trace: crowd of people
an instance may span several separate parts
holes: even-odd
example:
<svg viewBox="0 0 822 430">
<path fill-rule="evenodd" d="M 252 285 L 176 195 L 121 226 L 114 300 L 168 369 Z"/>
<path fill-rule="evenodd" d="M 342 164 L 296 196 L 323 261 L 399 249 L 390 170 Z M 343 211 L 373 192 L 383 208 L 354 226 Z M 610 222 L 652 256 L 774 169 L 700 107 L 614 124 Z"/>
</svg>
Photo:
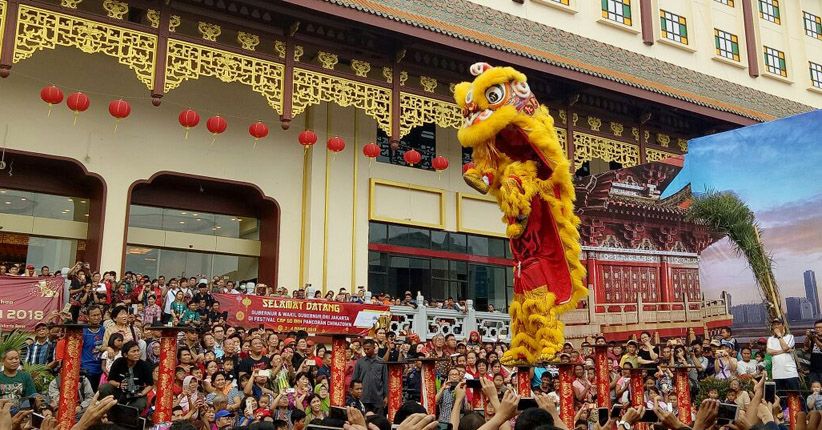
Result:
<svg viewBox="0 0 822 430">
<path fill-rule="evenodd" d="M 353 430 L 390 430 L 392 423 L 387 420 L 388 375 L 386 363 L 406 360 L 403 379 L 403 405 L 392 421 L 402 430 L 445 428 L 450 425 L 461 430 L 501 428 L 511 425 L 517 430 L 565 428 L 558 416 L 558 368 L 549 364 L 529 369 L 535 406 L 517 413 L 516 370 L 499 362 L 508 345 L 483 338 L 475 331 L 464 338 L 438 335 L 429 340 L 411 332 L 393 332 L 378 326 L 367 337 L 351 337 L 345 352 L 345 409 L 331 407 L 330 393 L 332 351 L 324 338 L 301 332 L 280 333 L 263 327 L 249 328 L 233 324 L 212 294 L 239 292 L 234 282 L 220 278 L 156 278 L 126 272 L 120 280 L 114 272 L 101 273 L 90 270 L 87 264 L 78 263 L 69 270 L 69 300 L 61 319 L 84 323 L 77 429 L 102 428 L 109 408 L 125 406 L 150 423 L 155 412 L 161 335 L 153 326 L 171 324 L 191 328 L 181 332 L 177 348 L 172 420 L 176 427 L 217 430 L 239 427 L 300 430 L 312 424 Z M 685 338 L 661 339 L 658 333 L 641 332 L 620 343 L 598 334 L 576 345 L 566 342 L 556 361 L 573 364 L 574 430 L 606 428 L 597 409 L 597 379 L 594 369 L 594 345 L 607 345 L 610 401 L 622 409 L 608 415 L 611 424 L 630 430 L 646 409 L 655 411 L 658 420 L 669 427 L 679 413 L 672 367 L 687 365 L 695 419 L 705 430 L 714 424 L 717 403 L 737 405 L 734 419 L 747 425 L 734 430 L 748 430 L 757 422 L 784 426 L 786 416 L 779 398 L 761 399 L 765 379 L 774 381 L 778 391 L 801 388 L 800 373 L 810 390 L 805 405 L 809 411 L 822 410 L 822 320 L 806 336 L 805 346 L 799 348 L 780 320 L 773 320 L 773 336 L 742 344 L 734 338 L 730 328 L 722 328 L 717 336 L 697 336 L 692 329 Z M 64 352 L 61 328 L 43 321 L 23 348 L 2 351 L 3 370 L 0 374 L 0 429 L 6 413 L 21 427 L 21 418 L 36 414 L 44 419 L 41 429 L 52 424 L 60 394 L 58 377 L 39 392 L 23 364 L 42 365 L 58 374 Z M 437 358 L 436 406 L 426 411 L 420 404 L 422 378 L 421 363 L 413 358 Z M 630 369 L 642 368 L 644 404 L 631 409 Z M 257 283 L 253 293 L 304 298 L 306 290 L 271 289 Z M 343 289 L 317 299 L 349 301 L 366 298 L 360 290 L 350 295 Z M 442 304 L 460 311 L 466 305 L 447 299 Z M 418 306 L 409 292 L 400 304 Z M 49 277 L 48 267 L 35 274 L 31 265 L 24 272 Z"/>
</svg>

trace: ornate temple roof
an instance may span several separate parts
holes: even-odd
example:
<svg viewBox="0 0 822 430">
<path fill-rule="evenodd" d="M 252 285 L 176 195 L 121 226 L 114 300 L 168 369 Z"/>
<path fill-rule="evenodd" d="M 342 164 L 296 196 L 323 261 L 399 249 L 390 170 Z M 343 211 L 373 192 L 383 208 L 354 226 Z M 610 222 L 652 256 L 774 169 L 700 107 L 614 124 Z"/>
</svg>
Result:
<svg viewBox="0 0 822 430">
<path fill-rule="evenodd" d="M 812 110 L 812 107 L 715 77 L 555 28 L 473 3 L 467 0 L 319 0 L 364 12 L 527 58 L 664 95 L 688 102 L 760 121 L 765 121 Z"/>
</svg>

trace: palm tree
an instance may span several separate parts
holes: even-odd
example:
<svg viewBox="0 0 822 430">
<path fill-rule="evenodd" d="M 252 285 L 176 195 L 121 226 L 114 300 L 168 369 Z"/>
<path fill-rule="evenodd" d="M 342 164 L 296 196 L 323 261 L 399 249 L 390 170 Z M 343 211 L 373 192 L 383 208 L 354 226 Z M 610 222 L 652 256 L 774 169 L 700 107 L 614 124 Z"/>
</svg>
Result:
<svg viewBox="0 0 822 430">
<path fill-rule="evenodd" d="M 755 218 L 754 214 L 738 196 L 731 192 L 709 191 L 700 196 L 695 196 L 688 211 L 687 219 L 706 225 L 716 233 L 727 235 L 739 255 L 744 256 L 753 273 L 762 298 L 767 307 L 770 320 L 777 318 L 785 320 L 781 305 L 781 298 L 772 268 L 772 259 L 761 239 L 761 230 Z"/>
</svg>

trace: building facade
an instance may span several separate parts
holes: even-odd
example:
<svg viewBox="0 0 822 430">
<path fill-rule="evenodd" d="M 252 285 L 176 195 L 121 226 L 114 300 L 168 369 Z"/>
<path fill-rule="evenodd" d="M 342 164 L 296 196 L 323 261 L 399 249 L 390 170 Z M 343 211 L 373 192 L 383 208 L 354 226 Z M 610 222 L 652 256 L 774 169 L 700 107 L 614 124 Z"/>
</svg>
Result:
<svg viewBox="0 0 822 430">
<path fill-rule="evenodd" d="M 566 317 L 569 323 L 623 335 L 642 322 L 676 334 L 678 317 L 699 331 L 730 322 L 726 305 L 705 300 L 699 287 L 698 254 L 716 238 L 700 227 L 683 221 L 689 189 L 662 200 L 658 196 L 681 166 L 690 138 L 810 110 L 822 102 L 802 61 L 822 63 L 817 36 L 798 31 L 799 16 L 822 14 L 815 3 L 804 1 L 795 9 L 778 9 L 784 44 L 765 30 L 777 24 L 755 13 L 756 1 L 717 2 L 692 0 L 688 10 L 675 9 L 680 2 L 610 0 L 606 2 L 535 0 L 511 1 L 285 0 L 269 4 L 254 1 L 150 0 L 0 0 L 0 91 L 5 102 L 0 107 L 5 163 L 0 171 L 0 259 L 61 268 L 81 259 L 102 270 L 130 270 L 155 276 L 218 276 L 293 288 L 307 285 L 320 290 L 366 286 L 374 292 L 421 291 L 427 298 L 466 297 L 479 306 L 505 307 L 511 294 L 511 259 L 496 203 L 463 183 L 461 165 L 471 158 L 455 139 L 463 117 L 451 98 L 453 83 L 468 79 L 468 66 L 477 61 L 513 65 L 528 74 L 530 87 L 555 117 L 558 134 L 575 171 L 590 296 L 583 309 Z M 730 66 L 705 47 L 711 31 L 687 24 L 720 6 L 715 25 L 739 37 L 753 31 L 738 48 L 721 46 L 739 54 L 742 67 Z M 36 95 L 53 83 L 66 95 L 82 90 L 92 102 L 87 111 L 73 113 L 63 105 L 47 106 Z M 768 76 L 759 43 L 785 53 L 787 77 Z M 121 99 L 131 103 L 130 116 L 117 122 L 106 110 L 108 102 Z M 200 125 L 185 130 L 177 117 L 188 108 L 200 113 Z M 248 127 L 260 120 L 269 126 L 269 135 L 257 141 L 249 135 Z M 229 124 L 224 133 L 210 133 L 206 120 L 219 115 Z M 311 129 L 319 138 L 315 146 L 300 146 L 300 132 Z M 381 153 L 372 160 L 361 152 L 369 141 L 378 144 Z M 326 150 L 327 138 L 344 138 L 344 151 Z M 409 166 L 402 155 L 413 149 L 422 155 L 419 162 Z M 433 170 L 435 155 L 451 160 L 446 170 Z M 683 18 L 678 30 L 668 24 Z"/>
<path fill-rule="evenodd" d="M 803 274 L 805 293 L 806 293 L 806 297 L 813 309 L 813 316 L 820 316 L 820 312 L 819 295 L 815 277 L 815 272 L 812 270 L 806 270 Z"/>
</svg>

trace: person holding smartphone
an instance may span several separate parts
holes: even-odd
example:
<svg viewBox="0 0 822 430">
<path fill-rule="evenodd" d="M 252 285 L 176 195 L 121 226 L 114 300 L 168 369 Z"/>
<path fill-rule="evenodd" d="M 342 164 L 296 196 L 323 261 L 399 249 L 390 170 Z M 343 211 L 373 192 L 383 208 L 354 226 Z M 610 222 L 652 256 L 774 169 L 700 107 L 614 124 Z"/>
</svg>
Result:
<svg viewBox="0 0 822 430">
<path fill-rule="evenodd" d="M 464 391 L 465 382 L 461 381 L 462 377 L 460 370 L 456 368 L 451 368 L 448 372 L 448 376 L 446 382 L 442 384 L 441 388 L 436 395 L 436 400 L 438 415 L 438 419 L 440 423 L 449 423 L 451 418 L 451 412 L 454 407 L 463 409 L 464 405 L 455 405 L 457 387 L 461 386 Z"/>
</svg>

